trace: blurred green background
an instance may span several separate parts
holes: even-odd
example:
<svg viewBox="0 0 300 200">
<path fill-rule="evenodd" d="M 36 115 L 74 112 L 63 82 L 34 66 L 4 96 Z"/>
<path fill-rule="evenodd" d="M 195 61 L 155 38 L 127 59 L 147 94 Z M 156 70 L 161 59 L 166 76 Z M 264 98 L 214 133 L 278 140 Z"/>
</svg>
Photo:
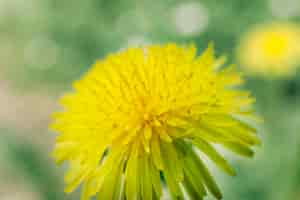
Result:
<svg viewBox="0 0 300 200">
<path fill-rule="evenodd" d="M 236 61 L 235 52 L 242 34 L 258 24 L 286 21 L 300 23 L 300 0 L 254 0 L 250 1 L 238 0 L 160 0 L 91 0 L 81 1 L 59 0 L 0 0 L 0 200 L 50 200 L 79 199 L 79 192 L 66 196 L 63 192 L 63 167 L 56 167 L 50 155 L 55 135 L 48 130 L 49 116 L 57 107 L 57 98 L 69 88 L 73 80 L 80 78 L 96 59 L 101 58 L 108 54 L 128 47 L 156 43 L 177 42 L 183 44 L 193 42 L 201 49 L 205 48 L 210 41 L 214 41 L 218 53 L 226 53 L 232 63 Z M 233 178 L 222 174 L 213 167 L 214 173 L 224 193 L 224 200 L 300 200 L 300 134 L 300 72 L 293 77 L 274 80 L 263 78 L 248 77 L 245 85 L 257 99 L 256 106 L 257 111 L 266 121 L 259 127 L 264 146 L 256 149 L 256 157 L 252 160 L 227 155 L 238 171 L 238 176 Z"/>
</svg>

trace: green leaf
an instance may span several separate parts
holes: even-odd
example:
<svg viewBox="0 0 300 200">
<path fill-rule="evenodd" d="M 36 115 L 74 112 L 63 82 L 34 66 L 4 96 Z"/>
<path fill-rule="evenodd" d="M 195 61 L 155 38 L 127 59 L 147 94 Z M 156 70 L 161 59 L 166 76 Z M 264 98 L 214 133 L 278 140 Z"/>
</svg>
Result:
<svg viewBox="0 0 300 200">
<path fill-rule="evenodd" d="M 219 188 L 214 179 L 211 175 L 209 171 L 198 155 L 193 151 L 192 150 L 191 157 L 192 158 L 191 160 L 194 164 L 195 167 L 198 168 L 201 173 L 202 178 L 203 176 L 203 181 L 205 184 L 208 190 L 218 199 L 222 199 L 222 194 Z"/>
<path fill-rule="evenodd" d="M 197 192 L 192 184 L 188 178 L 185 178 L 183 183 L 186 190 L 188 194 L 190 199 L 193 200 L 203 200 L 203 196 Z"/>
<path fill-rule="evenodd" d="M 238 154 L 242 156 L 248 157 L 252 157 L 254 156 L 254 152 L 253 151 L 247 144 L 235 142 L 223 142 L 223 144 L 225 147 L 233 152 Z"/>
<path fill-rule="evenodd" d="M 192 167 L 192 168 L 185 167 L 185 175 L 183 183 L 186 187 L 187 190 L 190 191 L 192 196 L 194 197 L 198 197 L 198 199 L 202 199 L 203 197 L 207 195 L 207 193 L 205 187 L 204 187 L 202 178 L 199 173 L 199 170 L 195 168 Z M 188 164 L 188 161 L 187 162 Z"/>
<path fill-rule="evenodd" d="M 183 194 L 179 185 L 179 181 L 181 181 L 177 178 L 183 179 L 183 172 L 181 166 L 177 165 L 179 164 L 177 155 L 178 156 L 176 152 L 174 152 L 174 147 L 170 147 L 170 143 L 162 143 L 161 147 L 163 155 L 165 168 L 164 169 L 164 176 L 166 180 L 172 199 L 177 200 L 181 199 L 184 200 Z M 181 168 L 180 173 L 182 173 L 182 176 L 177 173 L 179 169 L 180 168 Z"/>
<path fill-rule="evenodd" d="M 194 186 L 194 190 L 201 196 L 206 195 L 206 191 L 205 188 L 201 188 L 202 184 L 205 185 L 209 192 L 213 194 L 217 199 L 221 199 L 222 195 L 220 190 L 213 178 L 210 174 L 209 171 L 201 159 L 196 153 L 193 149 L 191 144 L 190 146 L 186 141 L 176 141 L 177 143 L 176 144 L 181 151 L 182 153 L 183 151 L 184 156 L 185 168 L 184 166 L 185 173 L 189 179 L 189 180 Z"/>
<path fill-rule="evenodd" d="M 213 161 L 214 161 L 217 166 L 222 169 L 230 175 L 234 176 L 236 174 L 234 170 L 222 156 L 216 151 L 214 147 L 204 140 L 200 139 L 201 138 L 197 138 L 191 141 L 195 145 Z"/>
</svg>

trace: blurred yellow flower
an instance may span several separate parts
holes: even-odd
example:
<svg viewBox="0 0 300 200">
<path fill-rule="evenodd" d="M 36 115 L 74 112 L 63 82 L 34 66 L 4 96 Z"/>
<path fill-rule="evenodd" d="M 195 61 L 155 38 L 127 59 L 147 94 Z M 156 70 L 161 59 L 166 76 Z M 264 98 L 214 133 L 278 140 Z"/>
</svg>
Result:
<svg viewBox="0 0 300 200">
<path fill-rule="evenodd" d="M 63 106 L 64 110 L 55 114 L 52 129 L 59 132 L 54 155 L 58 163 L 65 161 L 70 161 L 70 168 L 64 179 L 67 183 L 66 192 L 71 192 L 83 182 L 82 200 L 86 200 L 96 195 L 102 200 L 114 200 L 123 199 L 132 200 L 141 199 L 148 200 L 161 198 L 164 181 L 173 199 L 184 199 L 183 188 L 192 199 L 202 200 L 210 191 L 217 199 L 222 199 L 222 194 L 206 166 L 194 149 L 200 150 L 226 172 L 231 175 L 235 174 L 234 170 L 216 150 L 213 144 L 219 144 L 232 151 L 243 156 L 253 156 L 252 146 L 260 143 L 256 134 L 256 130 L 245 122 L 245 118 L 253 117 L 251 106 L 253 101 L 248 92 L 236 90 L 233 86 L 241 85 L 242 79 L 233 67 L 223 68 L 224 60 L 215 58 L 212 45 L 200 57 L 196 57 L 196 50 L 195 46 L 181 47 L 174 44 L 168 44 L 163 46 L 155 45 L 142 48 L 131 48 L 126 51 L 110 55 L 106 59 L 98 61 L 90 71 L 80 80 L 74 83 L 74 91 L 62 97 L 60 102 Z"/>
<path fill-rule="evenodd" d="M 268 25 L 261 25 L 257 27 L 253 30 L 245 34 L 241 41 L 240 45 L 237 52 L 239 61 L 244 69 L 251 74 L 261 75 L 266 76 L 272 77 L 285 76 L 289 76 L 295 74 L 297 66 L 300 62 L 300 27 L 294 24 L 288 23 L 275 23 Z"/>
</svg>

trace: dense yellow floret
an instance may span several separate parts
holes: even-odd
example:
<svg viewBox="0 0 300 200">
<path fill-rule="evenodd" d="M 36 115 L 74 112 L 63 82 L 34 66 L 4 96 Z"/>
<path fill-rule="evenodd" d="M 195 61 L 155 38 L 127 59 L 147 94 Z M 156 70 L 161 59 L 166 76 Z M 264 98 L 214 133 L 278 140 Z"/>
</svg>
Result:
<svg viewBox="0 0 300 200">
<path fill-rule="evenodd" d="M 99 200 L 112 200 L 125 199 L 129 200 L 142 199 L 146 200 L 161 199 L 164 181 L 173 199 L 183 199 L 183 187 L 191 198 L 201 200 L 206 196 L 208 191 L 219 199 L 223 198 L 220 191 L 201 158 L 195 151 L 195 147 L 202 151 L 222 169 L 229 174 L 234 175 L 234 171 L 227 162 L 214 148 L 213 144 L 220 144 L 232 151 L 245 156 L 253 156 L 252 146 L 260 143 L 255 129 L 241 119 L 253 117 L 251 105 L 253 101 L 248 92 L 240 91 L 235 87 L 242 83 L 242 79 L 233 66 L 223 67 L 224 58 L 215 58 L 212 45 L 202 55 L 198 57 L 194 46 L 181 47 L 174 44 L 161 45 L 154 45 L 141 48 L 131 48 L 125 51 L 110 55 L 103 60 L 99 60 L 82 79 L 74 83 L 74 91 L 63 96 L 60 101 L 63 110 L 55 114 L 52 129 L 59 133 L 54 153 L 57 162 L 69 161 L 71 167 L 64 178 L 67 184 L 66 192 L 71 192 L 83 182 L 82 200 L 86 200 L 96 195 Z"/>
</svg>

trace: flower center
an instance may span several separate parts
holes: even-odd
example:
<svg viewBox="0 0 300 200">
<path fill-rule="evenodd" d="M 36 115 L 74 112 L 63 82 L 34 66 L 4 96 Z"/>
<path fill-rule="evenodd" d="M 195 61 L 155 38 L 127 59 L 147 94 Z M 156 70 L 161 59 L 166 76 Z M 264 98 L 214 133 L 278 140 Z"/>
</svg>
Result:
<svg viewBox="0 0 300 200">
<path fill-rule="evenodd" d="M 278 33 L 274 33 L 270 35 L 269 35 L 265 42 L 264 41 L 263 48 L 265 53 L 269 58 L 273 59 L 280 58 L 285 55 L 285 54 L 287 51 L 287 38 L 286 38 L 282 35 Z"/>
</svg>

